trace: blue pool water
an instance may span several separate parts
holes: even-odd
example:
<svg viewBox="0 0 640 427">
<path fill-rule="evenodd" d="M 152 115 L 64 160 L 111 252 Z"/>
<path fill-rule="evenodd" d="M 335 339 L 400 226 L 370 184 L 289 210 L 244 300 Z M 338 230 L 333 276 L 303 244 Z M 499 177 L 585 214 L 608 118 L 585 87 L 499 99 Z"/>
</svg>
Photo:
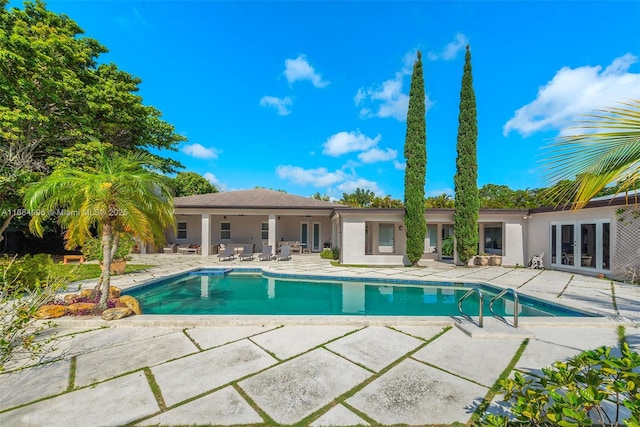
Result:
<svg viewBox="0 0 640 427">
<path fill-rule="evenodd" d="M 266 276 L 259 272 L 219 274 L 215 271 L 202 270 L 167 279 L 163 279 L 123 292 L 138 299 L 144 314 L 178 314 L 193 315 L 197 314 L 234 315 L 357 315 L 380 316 L 439 316 L 460 315 L 456 303 L 473 285 L 446 283 L 429 284 L 419 283 L 389 283 L 366 281 L 315 281 L 304 279 L 292 280 Z M 521 309 L 520 316 L 582 316 L 589 315 L 567 308 L 520 296 Z M 500 315 L 513 315 L 513 303 L 507 300 L 497 300 L 493 309 Z M 464 312 L 474 316 L 479 312 L 477 298 L 473 296 L 463 302 Z M 485 296 L 485 313 L 489 313 L 488 301 L 500 291 L 483 285 L 482 289 Z"/>
</svg>

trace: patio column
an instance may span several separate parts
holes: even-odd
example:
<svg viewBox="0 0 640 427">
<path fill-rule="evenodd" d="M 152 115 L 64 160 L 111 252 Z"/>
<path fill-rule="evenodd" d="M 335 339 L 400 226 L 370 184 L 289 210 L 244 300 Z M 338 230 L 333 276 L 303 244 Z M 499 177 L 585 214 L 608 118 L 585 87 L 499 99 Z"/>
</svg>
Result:
<svg viewBox="0 0 640 427">
<path fill-rule="evenodd" d="M 201 245 L 201 256 L 209 256 L 211 248 L 211 237 L 210 227 L 211 229 L 210 221 L 211 215 L 202 213 L 202 222 Z"/>
<path fill-rule="evenodd" d="M 268 243 L 272 248 L 272 254 L 275 254 L 276 250 L 276 215 L 274 214 L 269 214 L 268 223 Z"/>
</svg>

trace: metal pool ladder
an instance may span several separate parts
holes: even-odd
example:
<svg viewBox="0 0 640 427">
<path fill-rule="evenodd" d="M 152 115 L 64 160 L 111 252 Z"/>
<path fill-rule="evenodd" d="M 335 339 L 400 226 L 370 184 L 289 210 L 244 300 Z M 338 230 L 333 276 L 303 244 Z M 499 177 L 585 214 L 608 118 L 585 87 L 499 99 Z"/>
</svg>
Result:
<svg viewBox="0 0 640 427">
<path fill-rule="evenodd" d="M 511 288 L 506 288 L 490 300 L 489 304 L 489 308 L 491 312 L 492 316 L 502 321 L 506 324 L 515 328 L 518 328 L 518 323 L 519 301 L 519 297 L 515 290 Z M 513 295 L 514 305 L 514 315 L 513 324 L 510 324 L 505 317 L 498 314 L 494 312 L 493 306 L 494 302 L 502 297 L 508 293 L 510 293 Z"/>
<path fill-rule="evenodd" d="M 482 291 L 476 286 L 471 289 L 460 298 L 458 302 L 458 307 L 459 311 L 463 317 L 472 323 L 474 323 L 473 319 L 469 315 L 465 314 L 462 308 L 462 303 L 465 299 L 474 294 L 474 293 L 478 295 L 479 301 L 479 306 L 478 325 L 481 329 L 483 326 L 483 303 L 484 297 Z"/>
</svg>

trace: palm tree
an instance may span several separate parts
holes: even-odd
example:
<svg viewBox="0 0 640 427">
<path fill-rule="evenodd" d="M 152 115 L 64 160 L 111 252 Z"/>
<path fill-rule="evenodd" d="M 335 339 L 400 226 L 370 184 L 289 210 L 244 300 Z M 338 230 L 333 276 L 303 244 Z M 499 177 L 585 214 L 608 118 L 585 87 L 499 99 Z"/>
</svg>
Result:
<svg viewBox="0 0 640 427">
<path fill-rule="evenodd" d="M 102 146 L 94 168 L 82 169 L 65 167 L 58 169 L 42 180 L 27 187 L 24 199 L 25 208 L 34 213 L 28 227 L 36 235 L 43 236 L 43 221 L 54 215 L 65 230 L 66 248 L 72 249 L 83 245 L 86 238 L 91 237 L 91 229 L 97 229 L 101 237 L 104 262 L 103 273 L 96 287 L 101 293 L 98 309 L 106 308 L 110 279 L 110 267 L 118 242 L 118 235 L 123 232 L 134 234 L 143 244 L 152 243 L 162 245 L 166 228 L 174 223 L 171 180 L 154 172 L 160 165 L 155 158 L 146 153 L 137 152 L 124 155 L 111 151 Z"/>
<path fill-rule="evenodd" d="M 568 188 L 560 186 L 553 196 L 558 201 L 572 197 L 574 210 L 581 208 L 602 189 L 613 183 L 617 184 L 618 193 L 637 188 L 640 177 L 640 100 L 631 100 L 627 102 L 621 102 L 616 106 L 600 110 L 596 114 L 588 115 L 589 119 L 576 128 L 583 130 L 582 133 L 560 137 L 548 147 L 549 151 L 546 159 L 547 179 L 551 184 L 566 180 L 575 180 L 574 184 Z M 576 196 L 570 196 L 574 191 Z"/>
</svg>

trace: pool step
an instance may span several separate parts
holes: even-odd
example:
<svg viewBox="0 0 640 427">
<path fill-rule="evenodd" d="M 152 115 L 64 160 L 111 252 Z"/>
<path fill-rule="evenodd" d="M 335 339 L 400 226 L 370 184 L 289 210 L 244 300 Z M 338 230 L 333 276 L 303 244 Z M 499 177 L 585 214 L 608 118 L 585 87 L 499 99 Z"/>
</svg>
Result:
<svg viewBox="0 0 640 427">
<path fill-rule="evenodd" d="M 222 269 L 223 268 L 219 268 L 217 269 L 203 269 L 196 271 L 189 272 L 190 277 L 191 276 L 223 276 L 234 270 L 232 268 L 228 268 Z"/>
<path fill-rule="evenodd" d="M 514 328 L 495 318 L 484 318 L 484 328 L 478 327 L 476 323 L 472 322 L 465 318 L 453 316 L 453 317 L 456 322 L 455 326 L 471 338 L 488 339 L 516 339 L 533 338 L 534 334 L 522 328 Z"/>
</svg>

